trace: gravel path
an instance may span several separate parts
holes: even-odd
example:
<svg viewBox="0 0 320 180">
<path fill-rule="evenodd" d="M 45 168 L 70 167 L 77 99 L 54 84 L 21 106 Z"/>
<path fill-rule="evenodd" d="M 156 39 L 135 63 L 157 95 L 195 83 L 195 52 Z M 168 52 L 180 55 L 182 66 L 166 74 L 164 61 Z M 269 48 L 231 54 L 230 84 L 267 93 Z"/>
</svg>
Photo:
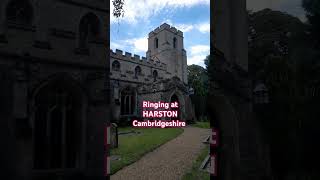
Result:
<svg viewBox="0 0 320 180">
<path fill-rule="evenodd" d="M 141 159 L 117 172 L 117 173 L 111 176 L 111 180 L 155 180 L 153 179 L 162 180 L 177 180 L 181 179 L 185 172 L 191 169 L 193 161 L 196 159 L 200 152 L 206 145 L 201 142 L 210 134 L 210 130 L 192 127 L 186 127 L 181 135 L 142 157 Z"/>
</svg>

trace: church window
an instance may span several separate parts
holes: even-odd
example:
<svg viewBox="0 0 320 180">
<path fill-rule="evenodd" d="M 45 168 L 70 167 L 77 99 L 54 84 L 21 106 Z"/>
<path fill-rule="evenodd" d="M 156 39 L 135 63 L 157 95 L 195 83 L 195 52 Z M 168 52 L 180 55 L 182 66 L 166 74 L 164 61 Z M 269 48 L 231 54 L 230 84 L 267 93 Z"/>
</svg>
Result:
<svg viewBox="0 0 320 180">
<path fill-rule="evenodd" d="M 138 75 L 141 75 L 142 71 L 140 66 L 136 66 L 135 71 L 135 76 L 137 79 Z"/>
<path fill-rule="evenodd" d="M 79 114 L 83 109 L 84 105 L 82 96 L 83 97 L 75 87 L 71 87 L 70 83 L 63 80 L 59 79 L 42 88 L 36 96 L 35 98 L 34 123 L 34 127 L 33 131 L 34 135 L 34 164 L 33 168 L 39 170 L 53 169 L 70 168 L 78 168 L 80 164 L 81 153 L 80 149 L 81 145 L 81 141 L 79 138 L 82 132 L 82 127 L 80 122 L 81 118 Z"/>
<path fill-rule="evenodd" d="M 176 48 L 177 46 L 177 38 L 175 36 L 173 39 L 173 48 Z"/>
<path fill-rule="evenodd" d="M 158 38 L 155 38 L 155 48 L 158 48 L 159 47 L 158 43 L 159 45 L 159 42 Z"/>
<path fill-rule="evenodd" d="M 6 18 L 8 23 L 22 24 L 25 25 L 32 25 L 33 17 L 34 16 L 33 12 L 33 8 L 29 1 L 27 0 L 13 0 L 9 2 L 6 9 Z"/>
<path fill-rule="evenodd" d="M 121 109 L 120 114 L 123 115 L 133 115 L 135 110 L 135 94 L 134 90 L 130 88 L 127 88 L 121 91 Z"/>
<path fill-rule="evenodd" d="M 98 17 L 94 14 L 93 13 L 89 13 L 82 17 L 82 18 L 80 22 L 79 33 L 79 47 L 82 48 L 87 48 L 87 43 L 90 42 L 94 41 L 98 39 L 100 34 L 100 21 Z"/>
<path fill-rule="evenodd" d="M 153 75 L 154 83 L 156 81 L 158 76 L 158 72 L 155 70 L 153 71 Z"/>
<path fill-rule="evenodd" d="M 112 70 L 115 71 L 120 71 L 120 65 L 119 61 L 115 60 L 114 62 L 113 60 L 112 66 Z"/>
</svg>

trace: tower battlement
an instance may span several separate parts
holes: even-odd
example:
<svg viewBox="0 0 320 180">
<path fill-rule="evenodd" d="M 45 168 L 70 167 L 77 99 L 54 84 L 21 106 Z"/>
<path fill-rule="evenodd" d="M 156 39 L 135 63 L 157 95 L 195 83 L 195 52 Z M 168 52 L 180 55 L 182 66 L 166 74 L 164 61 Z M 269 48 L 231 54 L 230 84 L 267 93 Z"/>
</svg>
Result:
<svg viewBox="0 0 320 180">
<path fill-rule="evenodd" d="M 142 64 L 140 65 L 150 66 L 161 69 L 165 70 L 166 68 L 166 64 L 159 61 L 155 61 L 151 59 L 149 60 L 148 61 L 146 57 L 142 57 L 138 55 L 134 54 L 133 56 L 132 53 L 126 52 L 121 51 L 123 50 L 116 49 L 114 52 L 111 48 L 110 51 L 110 57 L 115 58 L 121 60 L 125 60 L 130 61 L 132 62 Z"/>
<path fill-rule="evenodd" d="M 148 43 L 148 49 L 146 53 L 146 57 L 141 57 L 138 55 L 127 52 L 117 49 L 114 51 L 110 50 L 110 56 L 113 60 L 111 63 L 115 60 L 119 60 L 119 62 L 123 68 L 120 69 L 127 69 L 128 72 L 133 73 L 132 69 L 137 65 L 141 65 L 142 71 L 147 73 L 148 78 L 153 77 L 153 71 L 155 70 L 159 71 L 157 76 L 160 78 L 171 78 L 175 76 L 180 78 L 183 82 L 187 84 L 187 54 L 184 48 L 183 41 L 183 32 L 168 24 L 164 23 L 156 28 L 149 34 Z M 121 78 L 122 76 L 125 77 L 125 74 L 122 74 Z M 131 75 L 128 76 L 131 77 Z"/>
<path fill-rule="evenodd" d="M 168 25 L 170 24 L 165 23 L 156 28 L 152 31 L 149 34 L 149 38 L 155 35 L 156 34 L 157 34 L 163 30 L 167 30 L 173 33 L 182 37 L 183 37 L 183 32 L 177 29 L 173 26 Z"/>
</svg>

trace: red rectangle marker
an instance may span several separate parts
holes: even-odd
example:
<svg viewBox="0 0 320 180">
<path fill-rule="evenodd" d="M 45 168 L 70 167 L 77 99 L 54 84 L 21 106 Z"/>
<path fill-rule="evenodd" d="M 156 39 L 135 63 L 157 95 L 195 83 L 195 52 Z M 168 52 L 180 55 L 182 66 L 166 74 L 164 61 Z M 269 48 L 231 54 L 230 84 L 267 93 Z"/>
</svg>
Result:
<svg viewBox="0 0 320 180">
<path fill-rule="evenodd" d="M 212 131 L 211 142 L 210 143 L 212 147 L 218 147 L 219 143 L 219 131 L 217 129 L 213 128 L 212 127 Z"/>
<path fill-rule="evenodd" d="M 212 154 L 214 155 L 211 155 L 210 166 L 211 164 L 210 168 L 210 172 L 212 176 L 217 176 L 217 158 L 216 154 Z"/>
</svg>

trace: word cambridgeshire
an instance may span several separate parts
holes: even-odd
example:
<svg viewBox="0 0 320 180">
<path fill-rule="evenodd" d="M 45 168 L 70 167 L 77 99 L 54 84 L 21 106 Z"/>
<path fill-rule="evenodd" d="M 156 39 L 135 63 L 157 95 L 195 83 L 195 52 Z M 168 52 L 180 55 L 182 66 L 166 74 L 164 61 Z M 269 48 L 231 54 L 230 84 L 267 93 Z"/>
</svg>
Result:
<svg viewBox="0 0 320 180">
<path fill-rule="evenodd" d="M 159 127 L 163 128 L 168 127 L 185 127 L 186 125 L 186 123 L 182 121 L 177 120 L 165 121 L 158 120 L 152 121 L 148 120 L 146 121 L 142 121 L 134 120 L 132 123 L 133 126 L 136 127 L 143 127 L 147 128 L 154 127 L 154 128 Z"/>
</svg>

